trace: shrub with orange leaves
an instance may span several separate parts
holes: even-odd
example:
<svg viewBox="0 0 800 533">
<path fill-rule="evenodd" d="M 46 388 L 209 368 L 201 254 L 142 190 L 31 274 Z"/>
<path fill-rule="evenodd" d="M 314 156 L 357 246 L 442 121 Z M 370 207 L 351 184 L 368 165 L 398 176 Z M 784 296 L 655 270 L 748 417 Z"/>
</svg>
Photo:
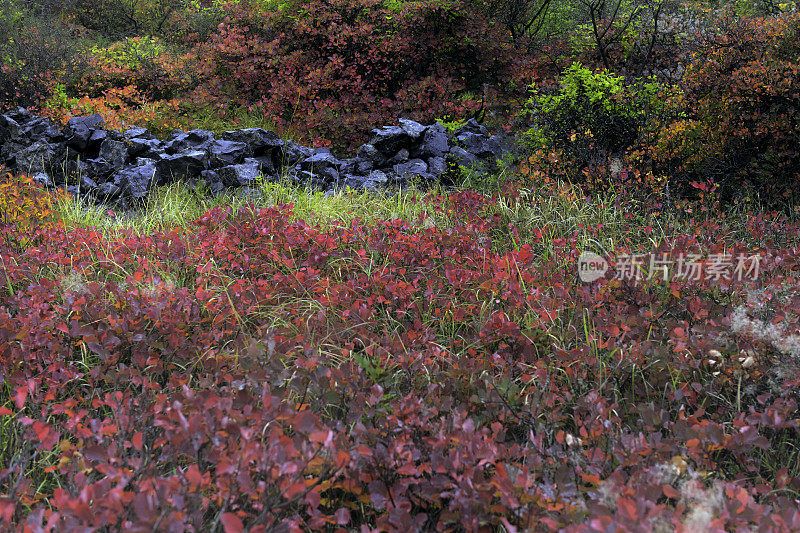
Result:
<svg viewBox="0 0 800 533">
<path fill-rule="evenodd" d="M 748 200 L 755 192 L 767 203 L 778 204 L 795 191 L 800 181 L 800 59 L 800 13 L 770 18 L 744 18 L 720 22 L 718 30 L 698 42 L 694 61 L 686 71 L 681 94 L 671 97 L 671 103 L 679 113 L 664 125 L 660 139 L 654 145 L 653 158 L 684 190 L 690 190 L 693 182 L 718 184 L 722 201 Z"/>
<path fill-rule="evenodd" d="M 6 244 L 25 248 L 34 241 L 39 230 L 55 227 L 61 224 L 54 210 L 54 205 L 58 198 L 68 194 L 64 190 L 54 191 L 47 191 L 40 185 L 33 181 L 32 177 L 25 175 L 14 176 L 11 172 L 0 167 L 0 227 Z"/>
</svg>

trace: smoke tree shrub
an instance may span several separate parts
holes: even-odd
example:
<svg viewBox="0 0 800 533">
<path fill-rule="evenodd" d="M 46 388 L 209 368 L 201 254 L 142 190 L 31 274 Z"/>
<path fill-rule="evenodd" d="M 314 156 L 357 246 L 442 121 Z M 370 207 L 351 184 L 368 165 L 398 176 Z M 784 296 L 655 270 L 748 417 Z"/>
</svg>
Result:
<svg viewBox="0 0 800 533">
<path fill-rule="evenodd" d="M 317 137 L 341 140 L 345 144 L 364 140 L 366 131 L 378 124 L 392 121 L 401 114 L 427 122 L 444 115 L 460 116 L 479 107 L 479 101 L 456 98 L 466 93 L 484 95 L 484 84 L 495 87 L 501 79 L 509 79 L 515 53 L 504 41 L 504 31 L 493 26 L 459 0 L 431 0 L 416 2 L 386 2 L 379 0 L 310 0 L 266 4 L 247 1 L 227 4 L 228 16 L 199 55 L 206 60 L 201 71 L 205 82 L 196 96 L 200 101 L 214 100 L 222 110 L 229 104 L 258 107 L 281 124 Z"/>
<path fill-rule="evenodd" d="M 691 182 L 715 182 L 724 201 L 734 201 L 756 195 L 769 204 L 781 203 L 797 188 L 800 176 L 800 13 L 767 19 L 744 19 L 727 22 L 716 32 L 699 40 L 693 62 L 687 70 L 680 94 L 670 100 L 678 115 L 666 125 L 662 136 L 653 148 L 653 157 L 680 187 L 686 188 Z"/>
</svg>

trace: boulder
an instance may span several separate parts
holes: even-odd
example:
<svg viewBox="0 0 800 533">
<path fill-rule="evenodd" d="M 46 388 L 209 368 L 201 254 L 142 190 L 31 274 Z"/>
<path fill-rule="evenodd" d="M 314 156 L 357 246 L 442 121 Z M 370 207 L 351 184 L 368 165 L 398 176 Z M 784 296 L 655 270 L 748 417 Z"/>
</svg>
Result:
<svg viewBox="0 0 800 533">
<path fill-rule="evenodd" d="M 248 149 L 247 155 L 253 156 L 270 155 L 275 155 L 278 149 L 282 148 L 285 143 L 278 135 L 273 132 L 258 128 L 250 128 L 242 130 L 226 131 L 221 136 L 223 140 L 244 143 Z"/>
<path fill-rule="evenodd" d="M 329 152 L 317 152 L 299 163 L 299 169 L 302 171 L 307 171 L 311 176 L 315 176 L 328 182 L 336 182 L 339 178 L 339 167 L 342 163 Z"/>
<path fill-rule="evenodd" d="M 461 147 L 456 146 L 451 148 L 448 158 L 451 161 L 463 167 L 471 168 L 477 163 L 477 157 Z"/>
<path fill-rule="evenodd" d="M 489 134 L 487 129 L 483 126 L 478 123 L 476 119 L 471 118 L 462 126 L 455 131 L 453 135 L 457 138 L 460 134 L 467 133 L 479 134 L 488 136 Z"/>
<path fill-rule="evenodd" d="M 194 151 L 204 151 L 208 150 L 214 141 L 214 133 L 200 129 L 193 129 L 188 132 L 176 134 L 168 141 L 164 145 L 164 149 L 167 154 L 173 154 Z"/>
<path fill-rule="evenodd" d="M 124 195 L 137 200 L 145 197 L 147 193 L 154 184 L 157 169 L 155 164 L 145 164 L 133 167 L 127 167 L 119 171 L 115 174 L 112 182 Z"/>
<path fill-rule="evenodd" d="M 150 139 L 142 137 L 137 137 L 126 140 L 130 157 L 136 157 L 140 156 L 147 157 L 153 156 L 156 154 L 164 154 L 164 149 L 162 143 L 156 139 Z"/>
<path fill-rule="evenodd" d="M 387 162 L 387 166 L 392 166 L 401 163 L 407 162 L 410 158 L 410 153 L 406 148 L 402 148 L 391 158 Z"/>
<path fill-rule="evenodd" d="M 213 194 L 218 194 L 224 190 L 224 185 L 219 175 L 216 171 L 212 170 L 206 170 L 201 172 L 199 179 L 206 185 Z"/>
<path fill-rule="evenodd" d="M 19 154 L 22 150 L 26 149 L 26 145 L 13 141 L 7 141 L 0 149 L 0 157 L 9 167 L 16 167 L 17 154 Z"/>
<path fill-rule="evenodd" d="M 399 179 L 408 179 L 428 173 L 428 165 L 422 159 L 414 159 L 407 162 L 396 164 L 393 166 L 393 170 Z"/>
<path fill-rule="evenodd" d="M 314 151 L 310 148 L 303 146 L 292 140 L 287 140 L 284 145 L 281 156 L 280 155 L 281 168 L 287 167 L 290 168 L 294 167 L 298 162 L 313 155 Z"/>
<path fill-rule="evenodd" d="M 481 134 L 477 134 L 465 132 L 455 138 L 465 150 L 479 158 L 484 159 L 496 159 L 502 157 L 502 148 L 495 138 Z"/>
<path fill-rule="evenodd" d="M 177 179 L 195 178 L 198 177 L 201 171 L 208 169 L 209 155 L 204 151 L 197 150 L 172 155 L 166 154 L 155 164 L 157 181 L 157 185 L 171 183 Z"/>
<path fill-rule="evenodd" d="M 31 138 L 38 138 L 45 137 L 52 142 L 57 142 L 63 140 L 64 136 L 60 128 L 55 125 L 50 119 L 42 117 L 37 117 L 20 126 L 16 135 Z"/>
<path fill-rule="evenodd" d="M 7 115 L 0 115 L 0 143 L 4 143 L 10 139 L 16 138 L 19 136 L 20 126 L 14 119 Z"/>
<path fill-rule="evenodd" d="M 43 172 L 41 172 L 32 176 L 32 181 L 46 187 L 49 187 L 53 185 L 53 183 L 49 175 Z"/>
<path fill-rule="evenodd" d="M 415 121 L 409 119 L 401 118 L 399 122 L 404 132 L 407 133 L 412 140 L 416 140 L 420 138 L 426 131 L 427 127 Z"/>
<path fill-rule="evenodd" d="M 385 126 L 372 130 L 374 134 L 369 143 L 373 146 L 384 156 L 388 158 L 397 153 L 401 148 L 408 147 L 411 143 L 411 137 L 402 127 L 396 126 Z"/>
<path fill-rule="evenodd" d="M 55 159 L 57 147 L 45 141 L 34 141 L 31 145 L 22 149 L 15 154 L 15 166 L 18 171 L 28 174 L 34 174 L 45 171 L 50 169 Z"/>
<path fill-rule="evenodd" d="M 448 169 L 446 160 L 442 157 L 431 157 L 428 161 L 428 172 L 435 176 L 439 176 L 447 172 Z"/>
<path fill-rule="evenodd" d="M 128 148 L 125 142 L 108 139 L 103 141 L 100 147 L 99 154 L 99 159 L 105 160 L 112 169 L 116 170 L 121 169 L 125 164 L 128 157 Z"/>
<path fill-rule="evenodd" d="M 95 195 L 102 199 L 110 199 L 119 197 L 123 192 L 121 188 L 113 181 L 103 183 L 99 184 L 94 192 Z"/>
<path fill-rule="evenodd" d="M 97 113 L 89 116 L 79 117 L 73 117 L 68 120 L 65 127 L 68 129 L 75 127 L 81 126 L 91 130 L 101 128 L 105 125 L 105 121 L 100 114 Z"/>
<path fill-rule="evenodd" d="M 365 144 L 358 148 L 356 158 L 357 162 L 369 163 L 374 168 L 382 166 L 386 163 L 386 157 L 378 151 L 374 145 L 370 144 Z"/>
<path fill-rule="evenodd" d="M 99 155 L 99 148 L 106 139 L 110 137 L 109 132 L 101 129 L 95 129 L 97 130 L 92 130 L 85 149 L 92 151 L 92 157 Z"/>
<path fill-rule="evenodd" d="M 126 140 L 135 139 L 153 139 L 155 138 L 146 128 L 134 126 L 130 126 L 123 134 Z"/>
<path fill-rule="evenodd" d="M 421 143 L 417 149 L 415 155 L 422 158 L 437 157 L 442 157 L 450 150 L 450 145 L 446 129 L 438 123 L 428 127 L 423 136 Z"/>
<path fill-rule="evenodd" d="M 68 120 L 63 130 L 64 137 L 67 141 L 67 145 L 81 151 L 86 149 L 94 132 L 104 126 L 105 122 L 99 114 L 95 114 L 87 117 L 74 117 Z"/>
<path fill-rule="evenodd" d="M 19 106 L 12 110 L 7 112 L 6 115 L 11 118 L 19 124 L 23 124 L 35 118 L 33 114 L 24 107 Z"/>
<path fill-rule="evenodd" d="M 86 161 L 78 159 L 67 159 L 59 170 L 61 170 L 56 177 L 56 183 L 60 185 L 63 184 L 74 184 L 79 183 L 82 176 L 91 175 L 91 169 Z"/>
<path fill-rule="evenodd" d="M 375 170 L 370 173 L 367 177 L 370 182 L 381 184 L 384 184 L 388 182 L 389 178 L 385 172 L 379 170 Z"/>
<path fill-rule="evenodd" d="M 250 161 L 245 163 L 236 165 L 232 165 L 215 169 L 218 175 L 222 184 L 227 187 L 235 187 L 248 186 L 254 184 L 255 180 L 259 177 L 260 171 L 258 163 L 254 161 Z"/>
<path fill-rule="evenodd" d="M 216 140 L 209 146 L 210 162 L 210 166 L 213 168 L 238 164 L 243 160 L 248 150 L 247 144 L 240 142 L 224 140 Z"/>
</svg>

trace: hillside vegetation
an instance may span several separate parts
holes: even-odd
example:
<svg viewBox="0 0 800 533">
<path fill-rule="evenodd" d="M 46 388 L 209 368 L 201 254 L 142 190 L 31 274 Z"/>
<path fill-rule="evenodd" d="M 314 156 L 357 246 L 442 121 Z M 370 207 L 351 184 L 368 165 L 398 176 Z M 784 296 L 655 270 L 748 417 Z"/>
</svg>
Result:
<svg viewBox="0 0 800 533">
<path fill-rule="evenodd" d="M 522 158 L 488 176 L 453 167 L 450 185 L 322 192 L 262 179 L 254 192 L 216 195 L 180 182 L 153 191 L 133 210 L 122 212 L 0 168 L 0 529 L 20 531 L 686 531 L 797 531 L 800 527 L 800 203 L 800 16 L 796 2 L 747 1 L 531 0 L 191 0 L 7 0 L 0 5 L 0 109 L 22 106 L 60 121 L 100 112 L 110 129 L 139 124 L 164 137 L 175 129 L 226 130 L 260 126 L 308 144 L 346 151 L 369 139 L 371 129 L 405 117 L 454 129 L 471 118 L 517 137 Z"/>
</svg>

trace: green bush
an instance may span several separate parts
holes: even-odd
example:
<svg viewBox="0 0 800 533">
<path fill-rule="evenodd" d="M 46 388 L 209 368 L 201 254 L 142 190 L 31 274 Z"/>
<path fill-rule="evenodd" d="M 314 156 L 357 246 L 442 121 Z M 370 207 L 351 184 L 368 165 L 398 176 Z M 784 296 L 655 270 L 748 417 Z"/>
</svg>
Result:
<svg viewBox="0 0 800 533">
<path fill-rule="evenodd" d="M 562 75 L 559 90 L 548 92 L 536 90 L 527 103 L 534 120 L 534 126 L 525 133 L 530 149 L 560 149 L 574 158 L 578 164 L 585 165 L 603 155 L 618 153 L 633 144 L 652 109 L 657 103 L 658 85 L 653 78 L 638 79 L 628 84 L 622 77 L 615 76 L 604 70 L 596 73 L 578 63 L 573 63 Z"/>
</svg>

